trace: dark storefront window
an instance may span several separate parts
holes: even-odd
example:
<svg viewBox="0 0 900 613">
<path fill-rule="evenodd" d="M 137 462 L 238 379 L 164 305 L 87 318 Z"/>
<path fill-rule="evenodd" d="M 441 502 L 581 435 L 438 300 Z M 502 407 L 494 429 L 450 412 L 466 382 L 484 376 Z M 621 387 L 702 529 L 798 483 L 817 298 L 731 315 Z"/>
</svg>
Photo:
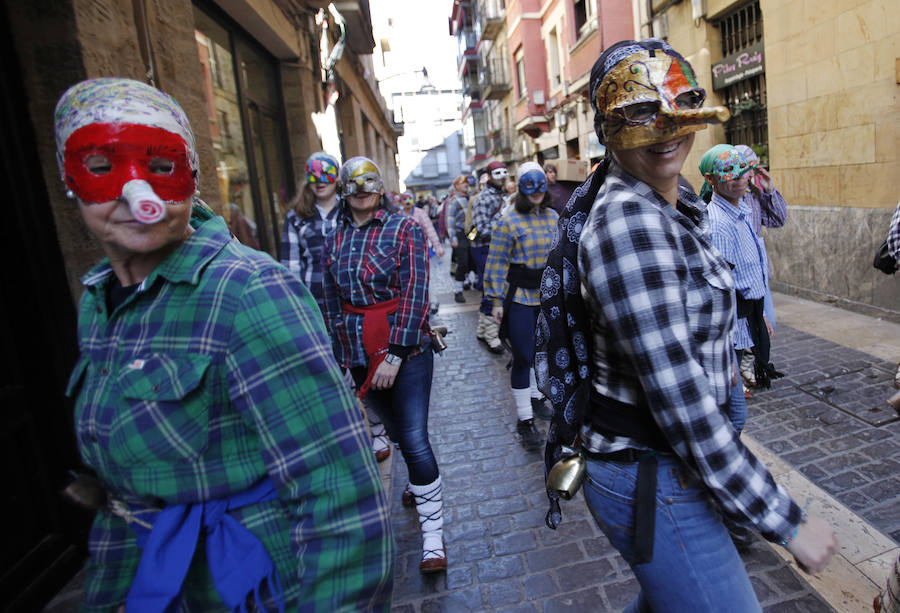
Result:
<svg viewBox="0 0 900 613">
<path fill-rule="evenodd" d="M 768 165 L 768 132 L 766 98 L 766 82 L 764 73 L 731 84 L 721 91 L 724 102 L 733 114 L 731 120 L 725 124 L 726 141 L 733 144 L 747 144 L 758 154 L 763 165 Z M 721 20 L 718 24 L 721 36 L 723 57 L 737 53 L 763 42 L 763 18 L 758 0 L 735 11 Z"/>
<path fill-rule="evenodd" d="M 216 159 L 218 186 L 224 205 L 224 215 L 232 231 L 242 243 L 268 252 L 278 258 L 279 239 L 290 191 L 289 158 L 283 138 L 282 106 L 277 63 L 235 27 L 195 6 L 195 33 L 203 74 L 210 128 Z"/>
</svg>

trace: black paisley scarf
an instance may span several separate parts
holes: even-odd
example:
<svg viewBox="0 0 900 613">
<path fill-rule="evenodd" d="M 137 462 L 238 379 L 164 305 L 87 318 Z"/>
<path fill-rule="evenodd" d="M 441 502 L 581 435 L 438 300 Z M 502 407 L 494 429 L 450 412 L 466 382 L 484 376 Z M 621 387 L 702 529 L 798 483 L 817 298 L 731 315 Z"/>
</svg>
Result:
<svg viewBox="0 0 900 613">
<path fill-rule="evenodd" d="M 609 168 L 609 158 L 605 157 L 588 179 L 573 192 L 559 220 L 556 242 L 551 248 L 541 282 L 541 307 L 536 326 L 535 339 L 536 350 L 534 365 L 538 386 L 554 407 L 545 450 L 545 476 L 563 454 L 563 446 L 572 446 L 577 438 L 587 411 L 590 373 L 590 336 L 588 332 L 588 317 L 581 293 L 578 265 L 578 247 L 581 233 L 597 194 L 604 182 Z M 554 529 L 562 522 L 558 494 L 548 491 L 551 507 L 546 519 L 547 526 Z"/>
</svg>

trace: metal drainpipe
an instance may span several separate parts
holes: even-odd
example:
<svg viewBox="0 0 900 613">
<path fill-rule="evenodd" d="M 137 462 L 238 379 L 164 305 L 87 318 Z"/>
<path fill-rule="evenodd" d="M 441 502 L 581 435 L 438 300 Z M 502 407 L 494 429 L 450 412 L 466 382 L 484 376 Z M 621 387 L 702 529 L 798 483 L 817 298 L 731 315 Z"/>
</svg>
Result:
<svg viewBox="0 0 900 613">
<path fill-rule="evenodd" d="M 341 34 L 339 39 L 330 53 L 325 66 L 327 80 L 333 80 L 333 68 L 342 56 L 345 47 L 346 35 L 346 23 L 344 19 L 332 3 L 328 5 L 329 11 L 339 26 Z"/>
<path fill-rule="evenodd" d="M 146 70 L 145 77 L 149 84 L 154 87 L 158 87 L 156 80 L 154 56 L 150 38 L 148 23 L 146 15 L 146 6 L 144 0 L 132 0 L 133 15 L 135 22 L 138 41 L 141 56 Z"/>
</svg>

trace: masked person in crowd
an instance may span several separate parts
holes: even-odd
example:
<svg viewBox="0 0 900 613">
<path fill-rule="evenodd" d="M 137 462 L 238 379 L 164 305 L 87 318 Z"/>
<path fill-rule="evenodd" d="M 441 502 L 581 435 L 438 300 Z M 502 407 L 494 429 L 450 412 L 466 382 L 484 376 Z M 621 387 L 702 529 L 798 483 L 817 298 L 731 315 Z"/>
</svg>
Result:
<svg viewBox="0 0 900 613">
<path fill-rule="evenodd" d="M 552 203 L 552 208 L 561 214 L 578 183 L 569 181 L 557 181 L 558 171 L 556 164 L 550 162 L 544 163 L 544 171 L 547 177 L 548 183 L 548 191 L 551 195 Z"/>
<path fill-rule="evenodd" d="M 734 319 L 734 283 L 729 267 L 711 243 L 704 204 L 691 189 L 679 188 L 678 177 L 698 129 L 729 117 L 725 108 L 701 108 L 705 97 L 688 62 L 662 39 L 618 42 L 603 52 L 591 71 L 589 87 L 597 135 L 606 146 L 608 156 L 588 182 L 576 189 L 574 201 L 560 221 L 560 243 L 551 252 L 542 281 L 542 312 L 536 336 L 540 351 L 535 360 L 539 383 L 555 407 L 545 457 L 550 466 L 579 438 L 586 461 L 585 499 L 601 529 L 629 564 L 642 588 L 627 612 L 761 611 L 752 586 L 721 518 L 720 512 L 789 549 L 804 568 L 816 573 L 824 568 L 838 546 L 827 522 L 807 514 L 778 486 L 763 464 L 744 446 L 725 414 L 736 371 L 731 336 Z M 554 528 L 562 519 L 553 495 L 546 523 Z"/>
<path fill-rule="evenodd" d="M 759 235 L 762 227 L 779 228 L 784 226 L 787 214 L 787 203 L 775 186 L 774 181 L 767 170 L 759 164 L 759 159 L 756 153 L 747 145 L 740 144 L 735 147 L 751 168 L 748 174 L 748 189 L 742 198 L 750 207 L 752 228 Z"/>
<path fill-rule="evenodd" d="M 399 205 L 403 213 L 412 218 L 420 227 L 424 232 L 428 245 L 439 257 L 443 257 L 445 252 L 440 240 L 430 218 L 424 208 L 415 206 L 414 198 L 411 192 L 407 191 L 399 194 Z"/>
<path fill-rule="evenodd" d="M 409 482 L 403 505 L 416 507 L 423 536 L 423 552 L 419 567 L 423 574 L 445 570 L 447 564 L 442 532 L 442 482 L 428 435 L 427 423 L 433 368 L 433 353 L 429 338 L 428 303 L 429 274 L 425 237 L 420 227 L 408 216 L 388 209 L 382 197 L 384 189 L 381 172 L 373 161 L 364 157 L 353 157 L 342 166 L 340 176 L 344 200 L 336 229 L 326 240 L 324 264 L 325 316 L 339 364 L 350 370 L 368 404 L 381 418 L 391 439 L 398 443 L 408 468 Z"/>
<path fill-rule="evenodd" d="M 469 268 L 469 241 L 466 235 L 465 219 L 468 202 L 468 194 L 471 186 L 470 179 L 474 184 L 474 178 L 469 175 L 458 175 L 453 182 L 453 190 L 445 203 L 445 215 L 447 222 L 447 231 L 453 251 L 453 256 L 456 266 L 454 277 L 454 298 L 457 303 L 464 303 L 466 300 L 463 293 L 464 286 Z"/>
<path fill-rule="evenodd" d="M 539 165 L 533 162 L 526 162 L 518 167 L 518 193 L 513 211 L 503 216 L 494 228 L 489 255 L 485 270 L 485 294 L 493 302 L 492 316 L 500 326 L 499 336 L 511 347 L 513 357 L 510 380 L 517 416 L 516 431 L 522 445 L 530 452 L 540 448 L 542 440 L 534 425 L 534 410 L 540 410 L 542 418 L 549 418 L 549 412 L 536 385 L 532 368 L 534 353 L 534 333 L 536 320 L 540 305 L 540 281 L 547 255 L 556 234 L 558 215 L 550 206 L 546 177 Z"/>
<path fill-rule="evenodd" d="M 735 282 L 737 318 L 734 333 L 734 343 L 739 362 L 743 353 L 751 348 L 757 364 L 769 365 L 769 340 L 771 328 L 764 314 L 764 303 L 768 288 L 768 258 L 763 241 L 752 228 L 752 211 L 743 198 L 749 181 L 750 166 L 737 149 L 727 143 L 713 147 L 700 160 L 699 169 L 705 180 L 703 191 L 711 190 L 708 210 L 713 243 L 732 269 Z M 770 379 L 782 376 L 771 367 L 756 373 L 755 379 L 759 385 L 770 386 Z M 746 414 L 744 409 L 744 415 L 733 414 L 732 418 L 738 431 L 742 430 Z"/>
<path fill-rule="evenodd" d="M 394 549 L 384 493 L 359 412 L 335 362 L 321 316 L 309 291 L 283 266 L 232 239 L 223 219 L 214 215 L 196 197 L 199 164 L 187 115 L 171 97 L 141 82 L 106 77 L 82 82 L 65 91 L 55 111 L 55 135 L 62 178 L 88 229 L 108 256 L 84 276 L 79 319 L 80 356 L 67 390 L 75 399 L 76 436 L 82 459 L 97 477 L 78 479 L 99 508 L 90 534 L 83 611 L 157 611 L 316 610 L 389 610 Z"/>
<path fill-rule="evenodd" d="M 485 174 L 488 178 L 483 189 L 472 203 L 472 224 L 475 236 L 470 238 L 470 253 L 474 261 L 480 285 L 479 289 L 483 289 L 484 270 L 490 248 L 492 227 L 503 206 L 505 193 L 504 186 L 509 173 L 503 162 L 495 161 L 488 164 Z M 486 343 L 492 353 L 504 353 L 504 348 L 498 336 L 499 327 L 492 317 L 492 302 L 483 293 L 479 313 L 479 319 L 476 331 L 476 338 Z"/>
<path fill-rule="evenodd" d="M 765 242 L 761 234 L 761 227 L 780 228 L 785 224 L 787 212 L 786 201 L 776 188 L 773 180 L 766 169 L 760 165 L 758 156 L 749 146 L 741 144 L 735 147 L 749 165 L 749 186 L 742 199 L 742 203 L 749 205 L 751 212 L 752 226 L 764 246 Z M 745 352 L 741 364 L 741 374 L 746 384 L 752 387 L 757 384 L 754 367 L 755 363 L 752 352 Z M 774 334 L 776 323 L 775 311 L 770 288 L 767 288 L 764 306 L 766 321 L 770 335 Z"/>
<path fill-rule="evenodd" d="M 282 232 L 281 262 L 301 280 L 314 296 L 321 309 L 323 304 L 321 259 L 325 236 L 334 229 L 339 208 L 338 181 L 339 161 L 325 152 L 317 152 L 308 158 L 305 165 L 305 180 L 301 185 L 297 195 L 289 206 Z"/>
</svg>

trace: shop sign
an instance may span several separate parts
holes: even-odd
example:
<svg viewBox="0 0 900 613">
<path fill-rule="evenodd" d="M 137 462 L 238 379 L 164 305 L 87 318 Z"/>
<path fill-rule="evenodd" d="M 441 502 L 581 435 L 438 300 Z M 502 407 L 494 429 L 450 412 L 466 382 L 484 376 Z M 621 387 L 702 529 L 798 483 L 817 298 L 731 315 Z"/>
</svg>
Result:
<svg viewBox="0 0 900 613">
<path fill-rule="evenodd" d="M 718 90 L 745 79 L 764 73 L 765 69 L 763 44 L 761 41 L 749 47 L 729 56 L 712 65 L 713 89 Z"/>
</svg>

